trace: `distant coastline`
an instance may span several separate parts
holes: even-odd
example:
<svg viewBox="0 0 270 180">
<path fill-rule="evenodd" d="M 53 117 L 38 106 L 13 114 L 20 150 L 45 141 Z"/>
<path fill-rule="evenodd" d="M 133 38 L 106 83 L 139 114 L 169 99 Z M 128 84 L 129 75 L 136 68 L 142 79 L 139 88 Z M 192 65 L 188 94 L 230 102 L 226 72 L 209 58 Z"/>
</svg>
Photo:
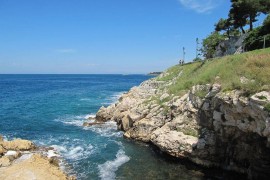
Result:
<svg viewBox="0 0 270 180">
<path fill-rule="evenodd" d="M 162 72 L 151 72 L 146 75 L 156 76 L 160 75 Z"/>
</svg>

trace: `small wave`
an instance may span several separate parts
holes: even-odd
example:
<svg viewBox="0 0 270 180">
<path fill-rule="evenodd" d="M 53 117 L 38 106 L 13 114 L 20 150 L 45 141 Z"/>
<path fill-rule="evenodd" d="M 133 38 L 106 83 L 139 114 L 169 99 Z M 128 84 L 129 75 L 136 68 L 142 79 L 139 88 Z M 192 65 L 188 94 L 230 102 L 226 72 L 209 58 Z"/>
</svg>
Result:
<svg viewBox="0 0 270 180">
<path fill-rule="evenodd" d="M 80 162 L 88 158 L 93 154 L 95 153 L 97 149 L 91 144 L 82 139 L 76 138 L 71 138 L 65 135 L 63 136 L 51 136 L 44 138 L 40 139 L 37 141 L 35 141 L 36 144 L 41 145 L 49 146 L 54 148 L 53 150 L 49 150 L 46 155 L 48 156 L 46 157 L 55 157 L 55 156 L 59 157 L 60 162 L 59 163 L 60 169 L 66 172 L 71 175 L 76 175 L 77 177 L 81 177 L 85 176 L 85 172 L 77 172 L 74 170 L 80 168 Z"/>
<path fill-rule="evenodd" d="M 84 117 L 86 119 L 92 118 L 95 118 L 97 116 L 94 114 L 89 114 Z"/>
<path fill-rule="evenodd" d="M 108 161 L 103 164 L 99 165 L 98 164 L 99 172 L 99 177 L 103 180 L 110 180 L 115 179 L 116 175 L 115 173 L 118 169 L 120 166 L 124 164 L 130 160 L 130 156 L 129 158 L 125 153 L 124 150 L 120 149 L 117 153 L 116 155 L 116 159 L 115 159 L 112 161 Z"/>
<path fill-rule="evenodd" d="M 56 121 L 62 122 L 64 124 L 68 125 L 77 126 L 81 127 L 82 126 L 84 122 L 90 118 L 94 118 L 96 116 L 93 114 L 89 114 L 85 115 L 73 116 L 65 117 L 67 116 L 60 118 L 56 119 Z"/>
<path fill-rule="evenodd" d="M 88 98 L 81 98 L 80 101 L 94 101 L 92 99 Z"/>
<path fill-rule="evenodd" d="M 122 137 L 123 133 L 123 132 L 117 130 L 117 126 L 116 122 L 110 121 L 108 121 L 101 125 L 92 126 L 88 127 L 84 127 L 85 130 L 90 130 L 101 135 L 101 136 L 108 137 Z"/>
<path fill-rule="evenodd" d="M 122 91 L 124 92 L 120 92 L 114 93 L 114 94 L 107 98 L 106 99 L 104 103 L 101 104 L 104 105 L 109 105 L 113 103 L 117 102 L 117 100 L 126 92 Z"/>
<path fill-rule="evenodd" d="M 81 120 L 70 120 L 72 121 L 67 121 L 63 122 L 64 124 L 78 126 L 82 126 L 83 125 L 83 121 Z"/>
</svg>

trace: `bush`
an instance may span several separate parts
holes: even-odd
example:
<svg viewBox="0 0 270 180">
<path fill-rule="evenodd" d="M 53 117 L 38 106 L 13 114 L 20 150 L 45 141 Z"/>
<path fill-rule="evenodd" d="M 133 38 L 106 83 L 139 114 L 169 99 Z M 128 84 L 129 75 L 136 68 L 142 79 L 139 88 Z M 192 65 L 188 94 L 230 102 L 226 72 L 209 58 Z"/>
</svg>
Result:
<svg viewBox="0 0 270 180">
<path fill-rule="evenodd" d="M 202 59 L 198 57 L 194 59 L 193 58 L 193 62 L 200 61 L 202 61 Z"/>
<path fill-rule="evenodd" d="M 210 33 L 212 34 L 210 35 L 205 39 L 203 41 L 202 53 L 206 59 L 213 58 L 215 54 L 216 50 L 216 48 L 220 42 L 225 40 L 225 35 L 222 35 L 218 32 L 212 32 L 214 33 Z"/>
</svg>

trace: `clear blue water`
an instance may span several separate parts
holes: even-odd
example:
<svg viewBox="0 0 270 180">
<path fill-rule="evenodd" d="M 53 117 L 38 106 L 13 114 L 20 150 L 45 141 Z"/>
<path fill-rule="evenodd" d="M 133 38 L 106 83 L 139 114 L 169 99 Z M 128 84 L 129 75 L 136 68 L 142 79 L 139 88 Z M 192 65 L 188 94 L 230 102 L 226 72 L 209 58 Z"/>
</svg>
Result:
<svg viewBox="0 0 270 180">
<path fill-rule="evenodd" d="M 68 173 L 76 175 L 78 179 L 201 179 L 201 173 L 198 169 L 194 173 L 194 167 L 188 167 L 178 162 L 172 161 L 162 157 L 152 148 L 148 145 L 127 140 L 122 137 L 122 133 L 116 129 L 115 123 L 109 122 L 104 125 L 86 128 L 82 127 L 82 123 L 90 116 L 93 116 L 102 105 L 106 106 L 115 101 L 120 94 L 127 91 L 133 86 L 138 85 L 143 81 L 151 77 L 143 75 L 0 75 L 0 132 L 6 139 L 21 138 L 30 139 L 38 145 L 51 146 L 55 148 L 59 152 L 66 162 L 65 169 Z"/>
</svg>

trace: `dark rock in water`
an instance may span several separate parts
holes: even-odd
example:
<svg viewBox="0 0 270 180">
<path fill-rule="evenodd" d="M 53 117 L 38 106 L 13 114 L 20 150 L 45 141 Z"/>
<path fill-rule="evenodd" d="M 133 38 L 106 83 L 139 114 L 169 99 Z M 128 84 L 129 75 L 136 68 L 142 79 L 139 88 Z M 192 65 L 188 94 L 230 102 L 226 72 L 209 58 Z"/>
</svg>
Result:
<svg viewBox="0 0 270 180">
<path fill-rule="evenodd" d="M 49 163 L 54 165 L 55 166 L 59 167 L 60 162 L 59 158 L 55 157 L 51 157 L 50 159 L 49 157 Z"/>
<path fill-rule="evenodd" d="M 104 124 L 104 122 L 85 122 L 84 121 L 83 126 L 87 127 L 95 125 Z"/>
</svg>

